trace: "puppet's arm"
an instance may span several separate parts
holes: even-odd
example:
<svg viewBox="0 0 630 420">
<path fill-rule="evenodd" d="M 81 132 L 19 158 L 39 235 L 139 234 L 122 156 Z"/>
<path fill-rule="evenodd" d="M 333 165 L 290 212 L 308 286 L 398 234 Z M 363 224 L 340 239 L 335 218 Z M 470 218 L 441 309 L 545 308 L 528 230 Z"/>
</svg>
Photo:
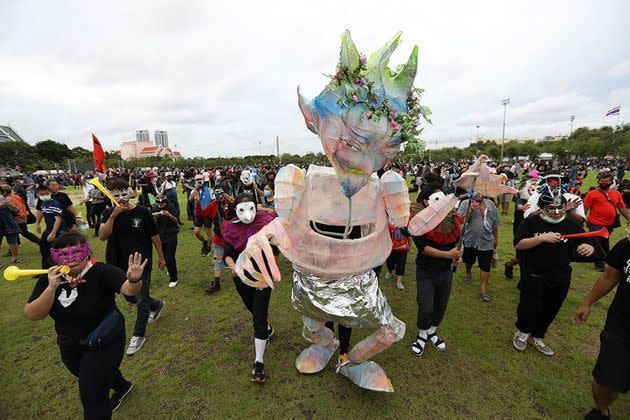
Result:
<svg viewBox="0 0 630 420">
<path fill-rule="evenodd" d="M 386 171 L 381 178 L 381 193 L 388 216 L 391 223 L 398 227 L 406 227 L 408 223 L 410 215 L 410 202 L 407 183 L 399 174 L 393 171 Z"/>
<path fill-rule="evenodd" d="M 305 190 L 305 174 L 300 168 L 292 164 L 283 167 L 279 170 L 275 179 L 274 205 L 277 215 L 286 220 L 290 220 L 293 211 L 300 201 Z"/>
</svg>

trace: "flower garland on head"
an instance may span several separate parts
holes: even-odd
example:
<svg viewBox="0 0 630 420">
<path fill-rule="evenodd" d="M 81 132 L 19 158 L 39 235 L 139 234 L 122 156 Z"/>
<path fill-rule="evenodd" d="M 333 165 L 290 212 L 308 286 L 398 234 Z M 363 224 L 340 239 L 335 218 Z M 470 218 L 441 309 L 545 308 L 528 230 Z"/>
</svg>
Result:
<svg viewBox="0 0 630 420">
<path fill-rule="evenodd" d="M 326 89 L 337 97 L 337 107 L 345 108 L 347 113 L 354 106 L 362 104 L 365 108 L 364 117 L 378 122 L 382 118 L 387 118 L 392 131 L 392 136 L 400 131 L 400 142 L 402 143 L 419 136 L 422 131 L 420 127 L 422 120 L 431 123 L 429 116 L 431 112 L 429 108 L 420 104 L 420 97 L 424 90 L 420 88 L 411 88 L 406 101 L 408 112 L 400 112 L 391 105 L 388 98 L 381 99 L 375 90 L 373 81 L 368 80 L 367 75 L 368 69 L 366 56 L 361 54 L 358 66 L 351 70 L 348 66 L 339 63 L 335 74 L 326 76 L 331 78 L 331 82 Z M 405 66 L 400 64 L 394 72 L 388 69 L 390 78 L 394 78 Z"/>
</svg>

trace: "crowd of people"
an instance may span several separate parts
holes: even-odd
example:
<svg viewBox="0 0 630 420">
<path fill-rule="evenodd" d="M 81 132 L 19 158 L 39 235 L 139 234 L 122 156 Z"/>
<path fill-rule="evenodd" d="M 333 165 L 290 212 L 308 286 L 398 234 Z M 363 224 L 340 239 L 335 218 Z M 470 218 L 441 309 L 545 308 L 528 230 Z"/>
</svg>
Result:
<svg viewBox="0 0 630 420">
<path fill-rule="evenodd" d="M 249 239 L 277 215 L 274 202 L 278 164 L 244 167 L 126 170 L 66 175 L 62 177 L 6 179 L 0 185 L 0 234 L 7 241 L 12 264 L 20 264 L 19 250 L 20 236 L 40 246 L 41 266 L 52 270 L 38 280 L 24 312 L 30 320 L 40 320 L 49 315 L 54 319 L 63 363 L 79 380 L 80 395 L 86 418 L 108 418 L 133 386 L 120 372 L 125 340 L 124 322 L 113 297 L 120 292 L 137 307 L 136 323 L 125 354 L 137 354 L 145 342 L 147 324 L 158 320 L 166 303 L 151 296 L 150 288 L 154 249 L 158 268 L 167 270 L 172 289 L 182 280 L 177 270 L 177 244 L 184 225 L 192 223 L 192 234 L 199 242 L 201 256 L 212 256 L 212 275 L 204 291 L 209 294 L 220 292 L 222 271 L 234 268 Z M 438 351 L 446 351 L 446 341 L 436 333 L 447 311 L 454 272 L 462 261 L 466 283 L 473 283 L 472 266 L 479 265 L 479 302 L 491 302 L 490 277 L 498 259 L 499 221 L 514 206 L 512 233 L 515 255 L 502 266 L 505 278 L 513 279 L 515 266 L 520 268 L 519 297 L 513 346 L 522 352 L 530 345 L 548 357 L 555 353 L 543 339 L 565 300 L 571 280 L 571 261 L 591 262 L 601 275 L 575 316 L 578 322 L 585 322 L 594 303 L 618 286 L 601 338 L 601 350 L 594 369 L 593 391 L 596 407 L 588 418 L 606 418 L 613 400 L 630 389 L 630 330 L 630 246 L 628 236 L 610 248 L 608 236 L 584 239 L 564 238 L 585 231 L 612 230 L 630 222 L 630 182 L 625 178 L 624 162 L 576 162 L 554 167 L 543 162 L 519 162 L 492 166 L 497 173 L 506 175 L 506 185 L 517 187 L 517 195 L 502 194 L 495 199 L 458 189 L 455 181 L 469 168 L 469 162 L 394 164 L 387 168 L 410 180 L 418 196 L 412 207 L 412 215 L 452 192 L 460 197 L 457 207 L 435 228 L 422 236 L 411 236 L 406 229 L 389 224 L 392 246 L 383 279 L 395 278 L 397 288 L 403 290 L 406 263 L 412 242 L 418 250 L 415 265 L 418 334 L 409 348 L 412 354 L 421 357 L 429 340 Z M 267 321 L 271 289 L 256 286 L 259 279 L 251 277 L 249 285 L 233 274 L 235 287 L 253 319 L 255 355 L 251 377 L 254 382 L 265 382 L 264 361 L 265 346 L 275 331 Z M 107 242 L 105 263 L 94 261 L 87 235 Z M 347 361 L 350 330 L 339 323 L 339 364 Z M 72 185 L 82 189 L 85 219 L 61 185 Z M 598 171 L 598 185 L 587 190 L 580 189 L 589 169 Z M 256 271 L 272 270 L 263 258 L 254 262 Z M 109 196 L 90 182 L 96 177 L 109 190 Z M 29 231 L 28 224 L 34 224 L 38 236 Z M 70 267 L 69 273 L 60 272 L 62 264 Z M 186 200 L 180 203 L 180 189 Z M 334 332 L 333 323 L 325 325 Z"/>
</svg>

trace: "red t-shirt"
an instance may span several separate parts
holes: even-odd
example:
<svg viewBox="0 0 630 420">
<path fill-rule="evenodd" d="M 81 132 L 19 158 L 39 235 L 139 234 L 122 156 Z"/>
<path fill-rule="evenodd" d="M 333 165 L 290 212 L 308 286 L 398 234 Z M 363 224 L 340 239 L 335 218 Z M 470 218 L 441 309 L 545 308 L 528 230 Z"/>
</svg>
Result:
<svg viewBox="0 0 630 420">
<path fill-rule="evenodd" d="M 608 226 L 613 224 L 616 216 L 616 208 L 626 208 L 621 194 L 616 190 L 610 190 L 603 192 L 598 189 L 587 192 L 583 202 L 585 208 L 589 209 L 587 220 L 590 224 L 601 226 Z"/>
<path fill-rule="evenodd" d="M 392 242 L 392 251 L 409 251 L 409 247 L 407 237 L 401 233 L 401 228 L 397 227 L 390 223 L 389 223 L 388 227 L 389 229 L 390 235 Z"/>
</svg>

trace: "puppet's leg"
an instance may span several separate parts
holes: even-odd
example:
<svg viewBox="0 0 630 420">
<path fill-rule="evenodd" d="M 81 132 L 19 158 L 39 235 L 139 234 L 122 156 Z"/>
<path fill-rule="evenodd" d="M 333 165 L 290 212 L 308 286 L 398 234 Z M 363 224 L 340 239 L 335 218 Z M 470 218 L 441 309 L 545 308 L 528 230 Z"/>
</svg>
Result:
<svg viewBox="0 0 630 420">
<path fill-rule="evenodd" d="M 404 336 L 405 330 L 405 324 L 394 316 L 391 323 L 383 326 L 374 333 L 355 345 L 349 354 L 350 362 L 339 365 L 337 371 L 347 377 L 360 387 L 376 391 L 389 392 L 394 392 L 393 387 L 384 370 L 375 362 L 368 360 L 370 358 L 388 348 L 395 342 L 400 340 Z"/>
<path fill-rule="evenodd" d="M 317 320 L 303 316 L 303 337 L 312 344 L 301 353 L 296 360 L 296 367 L 299 372 L 304 373 L 317 373 L 326 367 L 339 345 L 338 341 L 334 338 L 334 334 L 329 328 L 325 327 L 325 321 Z"/>
</svg>

